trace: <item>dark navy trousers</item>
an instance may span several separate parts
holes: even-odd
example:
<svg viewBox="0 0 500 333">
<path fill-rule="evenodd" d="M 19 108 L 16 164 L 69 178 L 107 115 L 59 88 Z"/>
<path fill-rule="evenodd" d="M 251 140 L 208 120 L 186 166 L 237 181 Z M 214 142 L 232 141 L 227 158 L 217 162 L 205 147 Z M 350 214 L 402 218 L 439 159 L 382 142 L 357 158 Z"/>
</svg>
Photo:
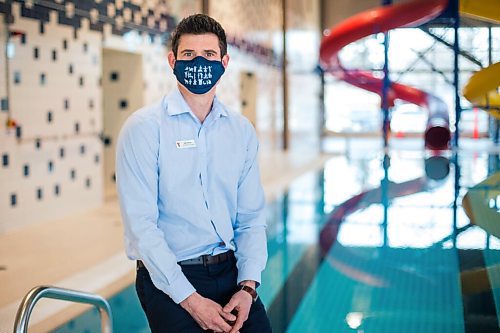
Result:
<svg viewBox="0 0 500 333">
<path fill-rule="evenodd" d="M 176 332 L 187 333 L 198 333 L 203 331 L 190 314 L 163 292 L 154 286 L 148 272 L 145 268 L 137 268 L 136 289 L 140 302 L 148 320 L 152 333 Z M 209 265 L 189 265 L 181 266 L 183 272 L 200 295 L 211 299 L 224 307 L 229 301 L 233 294 L 238 291 L 236 260 L 232 258 L 227 261 L 221 263 Z M 264 333 L 271 332 L 270 323 L 260 297 L 252 306 L 247 320 L 240 331 L 242 333 Z"/>
</svg>

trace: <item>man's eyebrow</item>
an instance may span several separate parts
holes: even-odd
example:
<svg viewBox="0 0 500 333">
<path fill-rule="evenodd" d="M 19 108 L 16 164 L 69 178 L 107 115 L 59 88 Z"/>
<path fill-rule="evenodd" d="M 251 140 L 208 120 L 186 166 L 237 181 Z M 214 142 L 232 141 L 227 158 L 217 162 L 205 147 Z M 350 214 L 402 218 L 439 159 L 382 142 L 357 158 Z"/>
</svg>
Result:
<svg viewBox="0 0 500 333">
<path fill-rule="evenodd" d="M 205 49 L 204 52 L 212 52 L 216 54 L 217 54 L 217 51 L 213 49 Z"/>
<path fill-rule="evenodd" d="M 182 52 L 180 53 L 190 52 L 194 52 L 194 50 L 190 49 L 185 49 L 180 51 Z"/>
</svg>

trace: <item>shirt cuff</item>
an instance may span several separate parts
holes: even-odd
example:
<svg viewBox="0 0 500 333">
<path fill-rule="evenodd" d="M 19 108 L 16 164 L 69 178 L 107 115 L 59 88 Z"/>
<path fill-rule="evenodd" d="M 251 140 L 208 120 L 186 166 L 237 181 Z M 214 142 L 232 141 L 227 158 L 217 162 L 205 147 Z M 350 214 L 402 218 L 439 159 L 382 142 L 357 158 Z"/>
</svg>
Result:
<svg viewBox="0 0 500 333">
<path fill-rule="evenodd" d="M 172 299 L 176 304 L 180 303 L 197 290 L 193 286 L 188 280 L 185 275 L 181 273 L 176 280 L 172 281 L 168 286 L 166 292 Z"/>
<path fill-rule="evenodd" d="M 247 263 L 243 265 L 238 269 L 238 273 L 237 282 L 238 284 L 242 282 L 242 281 L 249 280 L 254 281 L 256 282 L 256 286 L 257 288 L 260 284 L 261 278 L 261 270 L 258 264 L 252 264 L 247 262 Z"/>
</svg>

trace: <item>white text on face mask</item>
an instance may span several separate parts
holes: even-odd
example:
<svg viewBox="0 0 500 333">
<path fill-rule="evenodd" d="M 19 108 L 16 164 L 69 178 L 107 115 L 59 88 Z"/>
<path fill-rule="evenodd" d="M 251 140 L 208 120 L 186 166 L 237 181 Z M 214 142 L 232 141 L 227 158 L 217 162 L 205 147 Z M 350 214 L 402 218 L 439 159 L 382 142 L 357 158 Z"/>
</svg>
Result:
<svg viewBox="0 0 500 333">
<path fill-rule="evenodd" d="M 187 66 L 184 71 L 184 83 L 195 86 L 202 85 L 210 85 L 212 81 L 212 70 L 211 66 Z"/>
</svg>

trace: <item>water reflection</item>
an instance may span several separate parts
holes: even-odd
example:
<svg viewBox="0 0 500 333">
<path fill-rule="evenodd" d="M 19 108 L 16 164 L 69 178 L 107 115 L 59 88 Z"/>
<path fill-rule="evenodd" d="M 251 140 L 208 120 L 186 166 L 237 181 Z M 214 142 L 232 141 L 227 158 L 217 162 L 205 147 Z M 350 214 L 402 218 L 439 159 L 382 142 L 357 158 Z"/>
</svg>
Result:
<svg viewBox="0 0 500 333">
<path fill-rule="evenodd" d="M 449 159 L 444 156 L 437 155 L 435 156 L 431 156 L 425 159 L 425 173 L 428 178 L 434 180 L 438 181 L 443 180 L 449 175 L 450 170 L 450 166 Z"/>
<path fill-rule="evenodd" d="M 367 156 L 359 158 L 333 158 L 322 173 L 305 177 L 292 185 L 289 192 L 270 209 L 270 214 L 281 217 L 269 225 L 269 263 L 263 278 L 263 297 L 276 332 L 468 332 L 498 331 L 497 306 L 500 302 L 491 290 L 500 290 L 500 257 L 498 253 L 500 241 L 469 222 L 460 205 L 463 196 L 478 174 L 486 173 L 489 157 L 485 155 L 463 156 L 460 161 L 465 175 L 460 179 L 457 175 L 456 164 L 451 164 L 447 156 L 411 157 L 404 154 Z M 478 322 L 479 314 L 484 320 Z"/>
</svg>

